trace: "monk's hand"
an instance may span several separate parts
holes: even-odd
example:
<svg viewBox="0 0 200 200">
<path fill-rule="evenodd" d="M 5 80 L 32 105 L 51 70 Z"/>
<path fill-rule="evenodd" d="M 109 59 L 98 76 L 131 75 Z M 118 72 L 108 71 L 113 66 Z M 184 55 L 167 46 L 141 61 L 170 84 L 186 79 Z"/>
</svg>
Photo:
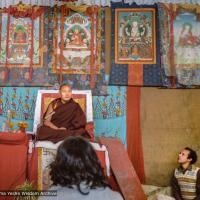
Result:
<svg viewBox="0 0 200 200">
<path fill-rule="evenodd" d="M 64 127 L 60 127 L 57 129 L 62 130 L 66 130 L 66 128 Z"/>
</svg>

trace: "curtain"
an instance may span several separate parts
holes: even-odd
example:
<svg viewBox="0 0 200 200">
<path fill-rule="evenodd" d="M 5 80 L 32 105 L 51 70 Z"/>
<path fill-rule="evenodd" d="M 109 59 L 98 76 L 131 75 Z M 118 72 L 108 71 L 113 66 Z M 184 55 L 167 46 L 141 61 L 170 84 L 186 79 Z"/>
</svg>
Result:
<svg viewBox="0 0 200 200">
<path fill-rule="evenodd" d="M 140 127 L 140 87 L 127 87 L 127 149 L 129 157 L 141 182 L 142 183 L 144 183 L 145 179 L 144 166 L 143 154 L 142 137 Z"/>
<path fill-rule="evenodd" d="M 25 4 L 28 4 L 42 6 L 49 6 L 60 5 L 68 1 L 69 0 L 58 1 L 60 0 L 0 0 L 0 8 L 8 7 L 11 5 L 15 5 L 21 2 Z M 185 3 L 192 4 L 199 4 L 200 6 L 200 1 L 198 0 L 158 0 L 124 0 L 124 3 L 128 3 L 131 4 L 135 2 L 135 3 L 139 5 L 146 4 L 152 5 L 152 4 L 160 2 L 165 3 L 180 3 L 187 4 Z M 110 6 L 111 1 L 114 2 L 120 2 L 123 0 L 79 0 L 75 2 L 80 5 L 81 4 L 91 5 L 106 6 Z"/>
<path fill-rule="evenodd" d="M 200 1 L 198 0 L 124 0 L 124 3 L 128 3 L 131 4 L 135 2 L 136 4 L 140 5 L 144 4 L 148 5 L 152 5 L 152 4 L 160 2 L 161 3 L 171 3 L 175 4 L 176 3 L 191 4 L 200 4 Z M 113 1 L 115 0 L 111 0 Z"/>
<path fill-rule="evenodd" d="M 9 7 L 11 5 L 15 5 L 21 2 L 21 3 L 26 4 L 36 5 L 41 6 L 48 6 L 61 5 L 68 2 L 73 2 L 73 0 L 65 0 L 61 1 L 57 0 L 0 0 L 0 8 Z M 110 6 L 110 0 L 79 0 L 75 1 L 77 5 L 85 4 L 88 5 L 108 6 Z"/>
</svg>

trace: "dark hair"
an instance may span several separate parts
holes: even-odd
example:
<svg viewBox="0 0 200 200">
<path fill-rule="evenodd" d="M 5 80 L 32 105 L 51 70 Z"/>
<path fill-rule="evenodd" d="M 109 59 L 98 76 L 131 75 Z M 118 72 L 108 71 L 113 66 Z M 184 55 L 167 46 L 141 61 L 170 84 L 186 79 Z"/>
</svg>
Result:
<svg viewBox="0 0 200 200">
<path fill-rule="evenodd" d="M 80 184 L 84 182 L 89 188 L 102 187 L 107 186 L 103 172 L 96 154 L 91 144 L 86 140 L 81 137 L 68 137 L 58 148 L 57 154 L 54 162 L 51 163 L 50 168 L 51 168 L 50 173 L 53 185 L 69 186 L 76 185 L 82 194 L 87 194 L 90 192 L 84 193 L 80 188 Z"/>
<path fill-rule="evenodd" d="M 191 158 L 192 159 L 191 164 L 194 164 L 197 160 L 197 156 L 196 152 L 192 149 L 188 147 L 185 147 L 184 149 L 189 151 L 188 159 L 189 158 L 190 159 Z"/>
<path fill-rule="evenodd" d="M 70 85 L 65 83 L 64 83 L 60 85 L 59 90 L 61 90 L 64 86 L 65 88 L 65 86 L 70 88 L 71 89 L 72 89 Z"/>
</svg>

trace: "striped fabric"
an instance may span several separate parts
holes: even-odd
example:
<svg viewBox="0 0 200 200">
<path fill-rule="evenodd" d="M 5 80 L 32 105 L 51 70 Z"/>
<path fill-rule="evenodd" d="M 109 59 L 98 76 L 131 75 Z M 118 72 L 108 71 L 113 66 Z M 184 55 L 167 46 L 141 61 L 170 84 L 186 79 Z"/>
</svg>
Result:
<svg viewBox="0 0 200 200">
<path fill-rule="evenodd" d="M 191 170 L 187 170 L 184 174 L 182 171 L 183 170 L 177 169 L 175 170 L 175 174 L 174 174 L 178 181 L 178 185 L 179 184 L 182 197 L 185 200 L 190 200 L 195 198 L 196 196 L 196 187 L 197 173 L 199 169 L 198 167 L 192 166 Z"/>
</svg>

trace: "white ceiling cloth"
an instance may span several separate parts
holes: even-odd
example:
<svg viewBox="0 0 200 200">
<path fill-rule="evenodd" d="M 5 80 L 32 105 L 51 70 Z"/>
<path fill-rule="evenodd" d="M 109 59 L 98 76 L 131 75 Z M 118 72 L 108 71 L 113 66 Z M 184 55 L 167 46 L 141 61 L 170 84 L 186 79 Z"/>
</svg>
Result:
<svg viewBox="0 0 200 200">
<path fill-rule="evenodd" d="M 15 5 L 19 3 L 20 1 L 25 4 L 28 4 L 42 6 L 51 6 L 64 4 L 62 2 L 55 0 L 0 0 L 0 8 L 8 7 L 11 5 Z M 138 4 L 139 5 L 145 4 L 150 5 L 160 2 L 165 3 L 183 3 L 183 4 L 187 3 L 192 4 L 196 4 L 200 5 L 200 0 L 124 0 L 124 3 L 132 4 L 134 2 Z M 91 5 L 106 6 L 110 6 L 111 4 L 111 2 L 121 2 L 121 0 L 78 0 L 77 3 L 78 5 L 82 4 Z"/>
</svg>

